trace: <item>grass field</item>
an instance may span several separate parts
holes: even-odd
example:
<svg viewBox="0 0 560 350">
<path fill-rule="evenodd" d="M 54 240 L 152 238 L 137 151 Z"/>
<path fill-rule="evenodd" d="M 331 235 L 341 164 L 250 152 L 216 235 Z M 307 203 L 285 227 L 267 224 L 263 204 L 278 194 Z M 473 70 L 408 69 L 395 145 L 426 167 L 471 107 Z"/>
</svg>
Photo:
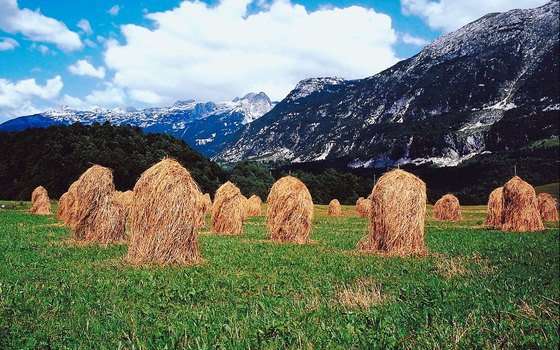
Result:
<svg viewBox="0 0 560 350">
<path fill-rule="evenodd" d="M 366 229 L 366 220 L 355 216 L 352 207 L 343 207 L 344 217 L 330 218 L 325 216 L 326 206 L 317 206 L 313 238 L 314 244 L 303 246 L 268 243 L 263 217 L 251 218 L 245 226 L 245 235 L 238 237 L 211 236 L 203 232 L 199 240 L 204 264 L 188 267 L 129 267 L 123 260 L 127 249 L 126 245 L 107 247 L 74 245 L 68 242 L 69 232 L 51 217 L 32 216 L 24 212 L 29 203 L 0 202 L 14 209 L 0 211 L 0 349 L 27 348 L 118 349 L 182 348 L 205 349 L 286 349 L 374 349 L 378 348 L 447 349 L 488 348 L 557 349 L 559 344 L 559 231 L 557 225 L 547 224 L 547 231 L 540 233 L 506 233 L 476 228 L 484 221 L 485 207 L 464 207 L 466 221 L 461 224 L 426 222 L 426 242 L 431 255 L 424 258 L 395 258 L 356 254 L 354 248 Z"/>
<path fill-rule="evenodd" d="M 556 199 L 560 198 L 560 183 L 553 183 L 549 184 L 535 187 L 535 190 L 537 194 L 542 193 L 548 193 L 555 197 Z"/>
</svg>

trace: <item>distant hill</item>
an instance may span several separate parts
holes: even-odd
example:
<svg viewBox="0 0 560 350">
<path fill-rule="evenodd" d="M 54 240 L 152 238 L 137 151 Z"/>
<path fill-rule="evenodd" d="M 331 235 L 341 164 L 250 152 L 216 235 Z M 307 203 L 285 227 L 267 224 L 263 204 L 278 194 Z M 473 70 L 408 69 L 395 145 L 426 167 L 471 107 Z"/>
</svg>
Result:
<svg viewBox="0 0 560 350">
<path fill-rule="evenodd" d="M 146 134 L 139 129 L 128 126 L 117 127 L 106 124 L 95 123 L 89 126 L 77 123 L 69 126 L 57 126 L 30 129 L 20 132 L 0 133 L 0 195 L 0 199 L 11 199 L 28 200 L 34 188 L 41 185 L 47 189 L 51 198 L 58 198 L 80 174 L 93 164 L 97 164 L 112 168 L 117 189 L 124 190 L 132 189 L 142 172 L 166 156 L 173 157 L 189 170 L 204 192 L 214 193 L 218 186 L 226 180 L 226 175 L 219 166 L 192 149 L 183 140 L 164 134 Z"/>
<path fill-rule="evenodd" d="M 555 197 L 556 199 L 560 199 L 560 183 L 556 182 L 540 186 L 535 187 L 537 194 L 542 193 L 548 193 Z"/>
</svg>

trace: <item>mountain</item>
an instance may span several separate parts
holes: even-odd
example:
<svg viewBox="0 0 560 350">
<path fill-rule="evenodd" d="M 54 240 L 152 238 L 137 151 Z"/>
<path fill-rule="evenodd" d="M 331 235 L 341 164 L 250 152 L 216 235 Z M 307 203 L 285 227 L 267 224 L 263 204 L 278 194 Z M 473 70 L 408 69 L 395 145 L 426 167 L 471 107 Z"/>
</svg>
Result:
<svg viewBox="0 0 560 350">
<path fill-rule="evenodd" d="M 271 110 L 274 105 L 266 94 L 262 92 L 257 94 L 250 93 L 241 98 L 237 98 L 232 101 L 217 103 L 212 102 L 200 103 L 193 100 L 177 101 L 172 107 L 154 108 L 138 110 L 132 107 L 111 109 L 96 109 L 89 111 L 78 111 L 65 106 L 39 114 L 12 119 L 0 125 L 0 131 L 19 131 L 33 127 L 46 127 L 52 125 L 67 125 L 77 122 L 88 125 L 96 122 L 101 123 L 109 122 L 113 125 L 124 125 L 128 124 L 142 128 L 145 132 L 160 133 L 166 133 L 179 137 L 188 143 L 191 147 L 207 156 L 214 156 L 231 137 L 237 131 L 244 125 L 252 122 Z"/>
<path fill-rule="evenodd" d="M 317 78 L 301 81 L 289 95 L 264 116 L 242 128 L 215 158 L 220 161 L 231 162 L 247 159 L 287 162 L 304 162 L 326 160 L 344 161 L 348 167 L 382 167 L 406 164 L 433 164 L 441 166 L 455 165 L 478 154 L 522 148 L 543 140 L 559 138 L 559 2 L 554 1 L 540 8 L 489 14 L 428 44 L 419 54 L 369 78 L 347 81 L 340 78 Z"/>
</svg>

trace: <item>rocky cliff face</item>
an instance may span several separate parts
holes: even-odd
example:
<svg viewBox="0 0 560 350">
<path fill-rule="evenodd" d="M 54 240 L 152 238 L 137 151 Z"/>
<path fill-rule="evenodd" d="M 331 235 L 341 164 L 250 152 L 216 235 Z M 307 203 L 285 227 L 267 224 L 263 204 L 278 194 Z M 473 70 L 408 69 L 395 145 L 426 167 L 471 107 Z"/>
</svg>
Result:
<svg viewBox="0 0 560 350">
<path fill-rule="evenodd" d="M 349 167 L 380 167 L 407 163 L 453 165 L 480 153 L 525 147 L 538 140 L 558 137 L 560 109 L 559 72 L 559 3 L 554 1 L 540 8 L 489 14 L 429 44 L 419 54 L 369 78 L 351 81 L 334 78 L 309 79 L 300 82 L 292 92 L 271 111 L 258 120 L 244 126 L 215 158 L 222 161 L 238 161 L 244 159 L 279 160 L 298 162 L 346 158 Z"/>
</svg>

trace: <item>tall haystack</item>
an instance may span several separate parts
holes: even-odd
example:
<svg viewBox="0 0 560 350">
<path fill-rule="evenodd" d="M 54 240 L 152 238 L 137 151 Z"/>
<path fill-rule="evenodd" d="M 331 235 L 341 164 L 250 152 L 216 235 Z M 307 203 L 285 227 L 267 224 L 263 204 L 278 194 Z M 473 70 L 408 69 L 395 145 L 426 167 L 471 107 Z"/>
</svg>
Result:
<svg viewBox="0 0 560 350">
<path fill-rule="evenodd" d="M 205 193 L 203 196 L 203 202 L 205 215 L 211 212 L 213 203 L 209 194 L 210 193 Z"/>
<path fill-rule="evenodd" d="M 503 187 L 498 187 L 491 192 L 489 196 L 487 207 L 487 213 L 485 223 L 485 227 L 491 228 L 500 229 L 502 225 L 503 213 L 504 208 L 503 205 Z"/>
<path fill-rule="evenodd" d="M 145 171 L 138 180 L 134 188 L 134 200 L 130 213 L 130 241 L 127 258 L 130 263 L 137 264 L 155 263 L 164 264 L 190 264 L 200 259 L 198 244 L 198 230 L 204 214 L 204 206 L 201 193 L 196 182 L 187 170 L 174 160 L 169 158 L 164 159 Z"/>
<path fill-rule="evenodd" d="M 85 223 L 77 228 L 82 241 L 107 245 L 108 244 L 121 243 L 126 240 L 126 215 L 127 209 L 123 203 L 113 195 L 109 195 L 104 197 Z"/>
<path fill-rule="evenodd" d="M 267 222 L 268 230 L 271 240 L 281 242 L 290 242 L 298 244 L 304 244 L 309 242 L 313 218 L 313 203 L 311 195 L 305 184 L 295 177 L 289 176 L 285 176 L 277 181 L 271 188 L 268 198 Z"/>
<path fill-rule="evenodd" d="M 357 201 L 356 204 L 356 210 L 361 217 L 367 217 L 369 218 L 371 210 L 371 199 L 367 198 L 360 197 Z"/>
<path fill-rule="evenodd" d="M 128 216 L 132 205 L 134 200 L 134 195 L 133 191 L 129 190 L 124 192 L 118 191 L 114 191 L 116 192 L 112 195 L 114 196 L 114 200 L 124 209 L 125 216 Z"/>
<path fill-rule="evenodd" d="M 334 199 L 330 201 L 330 202 L 327 209 L 327 215 L 332 216 L 338 216 L 342 215 L 342 212 L 340 202 L 336 199 Z"/>
<path fill-rule="evenodd" d="M 256 216 L 260 216 L 261 214 L 261 209 L 262 201 L 260 197 L 256 195 L 252 195 L 248 200 L 246 203 L 246 215 L 247 217 Z"/>
<path fill-rule="evenodd" d="M 72 196 L 74 201 L 69 212 L 68 220 L 65 222 L 71 227 L 74 238 L 78 240 L 83 240 L 87 231 L 86 227 L 92 227 L 91 221 L 95 213 L 99 208 L 107 196 L 111 196 L 115 190 L 113 179 L 112 170 L 98 165 L 94 165 L 87 170 L 80 176 L 76 182 L 71 185 L 68 191 Z"/>
<path fill-rule="evenodd" d="M 246 217 L 245 207 L 246 199 L 241 193 L 239 189 L 232 183 L 228 181 L 218 188 L 215 194 L 211 218 L 212 231 L 215 233 L 227 235 L 236 235 L 243 234 L 243 223 Z"/>
<path fill-rule="evenodd" d="M 33 214 L 42 215 L 51 215 L 52 213 L 51 205 L 47 190 L 43 186 L 39 186 L 32 192 L 32 196 L 31 200 L 32 204 L 32 208 L 30 209 L 29 213 Z"/>
<path fill-rule="evenodd" d="M 503 186 L 503 201 L 504 209 L 502 223 L 503 221 L 502 230 L 506 231 L 523 232 L 531 232 L 545 230 L 539 212 L 536 194 L 534 188 L 529 184 L 517 176 L 515 176 Z"/>
<path fill-rule="evenodd" d="M 446 194 L 435 203 L 433 216 L 436 221 L 454 221 L 454 222 L 463 220 L 461 213 L 460 204 L 458 198 L 451 194 Z"/>
<path fill-rule="evenodd" d="M 551 195 L 547 193 L 540 193 L 537 197 L 538 203 L 538 207 L 541 217 L 543 221 L 550 221 L 555 222 L 559 221 L 558 208 L 558 203 L 556 199 Z"/>
<path fill-rule="evenodd" d="M 56 219 L 63 221 L 65 221 L 68 214 L 70 202 L 70 197 L 68 192 L 66 192 L 59 198 L 57 208 Z"/>
<path fill-rule="evenodd" d="M 372 200 L 372 205 L 370 216 L 369 235 L 363 238 L 358 245 L 358 250 L 369 252 L 381 252 L 398 255 L 423 254 L 426 250 L 424 242 L 424 223 L 426 211 L 426 186 L 424 182 L 414 175 L 402 170 L 396 169 L 383 175 L 373 188 L 371 196 Z"/>
</svg>

